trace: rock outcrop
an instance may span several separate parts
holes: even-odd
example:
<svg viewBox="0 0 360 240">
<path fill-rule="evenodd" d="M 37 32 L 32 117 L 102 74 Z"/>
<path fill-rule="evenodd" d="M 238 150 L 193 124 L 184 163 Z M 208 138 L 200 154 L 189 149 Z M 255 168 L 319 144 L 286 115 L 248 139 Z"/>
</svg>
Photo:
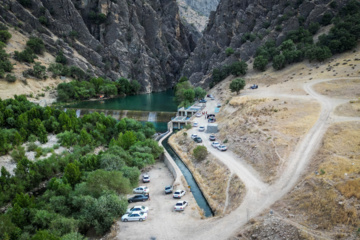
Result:
<svg viewBox="0 0 360 240">
<path fill-rule="evenodd" d="M 54 55 L 59 51 L 63 51 L 71 65 L 75 65 L 98 76 L 103 76 L 115 80 L 120 77 L 124 77 L 137 80 L 141 83 L 143 92 L 159 91 L 171 87 L 179 77 L 184 63 L 195 46 L 192 36 L 182 23 L 179 15 L 178 8 L 175 0 L 30 0 L 31 6 L 25 7 L 15 0 L 2 0 L 0 4 L 0 22 L 15 26 L 24 33 L 42 38 L 46 45 L 47 50 Z M 39 18 L 45 19 L 41 25 Z"/>
<path fill-rule="evenodd" d="M 197 42 L 197 46 L 186 63 L 183 70 L 183 75 L 187 76 L 194 85 L 200 85 L 207 86 L 211 77 L 211 73 L 213 68 L 239 60 L 243 60 L 247 61 L 253 57 L 256 51 L 257 47 L 269 40 L 275 40 L 277 44 L 280 44 L 290 30 L 298 29 L 301 24 L 306 27 L 313 22 L 320 22 L 325 13 L 330 13 L 334 14 L 348 1 L 344 0 L 336 1 L 336 8 L 330 7 L 332 0 L 317 0 L 313 1 L 293 0 L 289 1 L 281 0 L 245 0 L 241 1 L 235 0 L 221 0 L 217 8 L 216 12 L 212 12 L 207 26 L 203 33 L 203 37 Z M 229 46 L 234 50 L 234 54 L 227 56 L 225 51 Z"/>
</svg>

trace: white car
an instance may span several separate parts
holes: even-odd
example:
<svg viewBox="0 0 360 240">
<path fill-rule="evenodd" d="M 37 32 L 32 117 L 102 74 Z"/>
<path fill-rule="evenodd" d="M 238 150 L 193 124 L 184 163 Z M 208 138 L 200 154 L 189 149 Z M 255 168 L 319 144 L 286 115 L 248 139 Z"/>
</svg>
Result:
<svg viewBox="0 0 360 240">
<path fill-rule="evenodd" d="M 147 183 L 150 182 L 150 176 L 148 174 L 144 174 L 142 178 L 143 183 Z"/>
<path fill-rule="evenodd" d="M 202 113 L 200 112 L 196 114 L 196 117 L 201 117 L 202 115 Z"/>
<path fill-rule="evenodd" d="M 182 190 L 176 190 L 173 194 L 173 198 L 180 198 L 185 195 L 186 191 Z"/>
<path fill-rule="evenodd" d="M 123 215 L 121 219 L 123 222 L 134 221 L 141 221 L 139 222 L 146 220 L 147 216 L 147 213 L 139 212 L 140 211 L 136 211 L 128 214 Z"/>
<path fill-rule="evenodd" d="M 216 148 L 221 145 L 220 144 L 220 143 L 216 141 L 214 142 L 212 142 L 211 146 L 215 148 Z"/>
<path fill-rule="evenodd" d="M 195 121 L 193 124 L 193 127 L 197 127 L 198 125 L 197 121 L 196 123 Z"/>
<path fill-rule="evenodd" d="M 220 145 L 216 148 L 218 148 L 218 150 L 222 151 L 226 151 L 227 149 L 228 148 L 224 145 Z"/>
<path fill-rule="evenodd" d="M 140 186 L 138 187 L 134 189 L 133 188 L 133 193 L 146 194 L 150 193 L 149 192 L 149 188 L 145 186 Z"/>
<path fill-rule="evenodd" d="M 191 137 L 193 139 L 197 138 L 199 136 L 196 134 L 192 134 Z"/>
<path fill-rule="evenodd" d="M 128 211 L 126 213 L 128 214 L 134 212 L 138 212 L 147 213 L 149 209 L 147 208 L 149 207 L 141 206 L 135 206 L 126 210 Z"/>
<path fill-rule="evenodd" d="M 205 131 L 205 127 L 204 126 L 200 126 L 198 130 L 198 131 L 202 132 Z"/>
<path fill-rule="evenodd" d="M 188 202 L 186 201 L 179 201 L 175 204 L 174 209 L 176 211 L 184 211 L 185 207 L 188 206 Z"/>
</svg>

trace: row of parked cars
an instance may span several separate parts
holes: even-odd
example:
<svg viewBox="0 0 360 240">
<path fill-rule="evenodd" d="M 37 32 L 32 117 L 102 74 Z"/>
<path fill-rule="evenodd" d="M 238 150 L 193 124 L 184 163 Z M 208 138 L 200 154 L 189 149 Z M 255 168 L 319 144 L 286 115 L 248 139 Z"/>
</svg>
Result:
<svg viewBox="0 0 360 240">
<path fill-rule="evenodd" d="M 224 145 L 219 143 L 220 142 L 215 141 L 216 139 L 217 138 L 213 135 L 210 135 L 209 137 L 209 141 L 212 141 L 211 146 L 221 151 L 226 151 L 227 149 L 228 148 Z M 198 143 L 202 143 L 202 139 L 196 134 L 192 134 L 191 137 L 194 141 Z"/>
<path fill-rule="evenodd" d="M 168 194 L 173 193 L 173 198 L 180 199 L 186 194 L 186 192 L 185 190 L 181 190 L 179 189 L 174 192 L 172 186 L 166 186 L 165 189 L 165 194 Z M 175 204 L 174 209 L 176 211 L 184 211 L 186 207 L 187 205 L 188 207 L 188 202 L 186 201 L 179 201 Z"/>
</svg>

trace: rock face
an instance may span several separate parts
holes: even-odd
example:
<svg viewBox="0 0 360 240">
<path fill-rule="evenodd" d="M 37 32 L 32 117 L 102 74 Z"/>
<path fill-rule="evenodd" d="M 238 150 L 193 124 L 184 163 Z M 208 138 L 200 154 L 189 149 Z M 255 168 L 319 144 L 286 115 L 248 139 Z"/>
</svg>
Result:
<svg viewBox="0 0 360 240">
<path fill-rule="evenodd" d="M 189 77 L 191 82 L 195 85 L 201 85 L 206 86 L 210 80 L 211 74 L 213 68 L 239 60 L 248 60 L 252 58 L 256 51 L 257 47 L 269 40 L 275 40 L 279 45 L 285 37 L 287 32 L 291 30 L 298 29 L 301 23 L 306 27 L 312 22 L 320 22 L 325 12 L 334 13 L 344 5 L 348 0 L 342 0 L 336 1 L 337 7 L 331 8 L 329 3 L 333 0 L 318 0 L 312 1 L 292 0 L 288 1 L 282 0 L 221 0 L 217 8 L 216 12 L 212 12 L 207 26 L 203 33 L 203 37 L 197 42 L 197 46 L 186 63 L 183 69 L 183 75 Z M 225 48 L 232 47 L 235 53 L 230 56 L 225 55 Z M 245 37 L 250 34 L 253 38 L 248 41 Z"/>
<path fill-rule="evenodd" d="M 218 5 L 220 0 L 177 0 L 179 7 L 181 17 L 190 25 L 196 28 L 199 33 L 201 33 L 205 28 L 208 22 L 209 17 L 211 11 L 215 11 Z"/>
<path fill-rule="evenodd" d="M 32 0 L 32 6 L 25 8 L 18 2 L 14 0 L 2 0 L 0 4 L 0 21 L 18 27 L 22 32 L 42 38 L 48 51 L 53 54 L 62 50 L 70 63 L 99 76 L 105 76 L 113 80 L 122 77 L 138 80 L 141 84 L 143 92 L 159 91 L 171 87 L 179 77 L 183 64 L 195 46 L 191 35 L 181 22 L 177 5 L 175 0 Z M 39 23 L 39 17 L 45 17 L 47 24 Z"/>
</svg>

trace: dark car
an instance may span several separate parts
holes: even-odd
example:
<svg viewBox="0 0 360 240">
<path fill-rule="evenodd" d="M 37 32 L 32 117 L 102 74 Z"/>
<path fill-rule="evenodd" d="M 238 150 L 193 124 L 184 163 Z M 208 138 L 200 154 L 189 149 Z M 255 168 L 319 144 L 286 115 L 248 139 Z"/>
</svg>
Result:
<svg viewBox="0 0 360 240">
<path fill-rule="evenodd" d="M 128 201 L 129 203 L 142 201 L 146 201 L 150 198 L 149 197 L 148 195 L 141 194 L 143 195 L 136 195 L 128 199 Z"/>
<path fill-rule="evenodd" d="M 215 118 L 215 114 L 208 114 L 207 117 L 207 119 L 214 118 Z"/>
<path fill-rule="evenodd" d="M 210 135 L 209 138 L 210 141 L 215 141 L 216 139 L 217 138 L 213 135 Z"/>
<path fill-rule="evenodd" d="M 194 141 L 198 143 L 202 143 L 202 139 L 200 137 L 196 137 L 195 139 L 194 137 Z"/>
<path fill-rule="evenodd" d="M 209 123 L 213 123 L 217 121 L 216 120 L 215 118 L 209 118 L 208 121 Z"/>
<path fill-rule="evenodd" d="M 204 99 L 202 99 L 198 101 L 200 102 L 198 103 L 204 103 L 208 102 Z"/>
</svg>

